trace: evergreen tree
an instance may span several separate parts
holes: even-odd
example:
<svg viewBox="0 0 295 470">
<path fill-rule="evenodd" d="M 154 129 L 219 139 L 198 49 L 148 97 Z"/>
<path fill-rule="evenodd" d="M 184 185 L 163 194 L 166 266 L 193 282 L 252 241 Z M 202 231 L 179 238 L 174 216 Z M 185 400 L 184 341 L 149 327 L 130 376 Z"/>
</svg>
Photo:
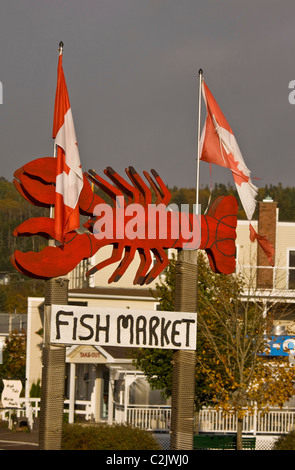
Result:
<svg viewBox="0 0 295 470">
<path fill-rule="evenodd" d="M 25 380 L 26 362 L 26 334 L 25 330 L 20 332 L 16 330 L 10 333 L 9 337 L 6 338 L 3 350 L 3 364 L 0 364 L 0 379 Z M 0 393 L 2 393 L 3 387 L 3 382 L 4 381 L 0 380 Z"/>
</svg>

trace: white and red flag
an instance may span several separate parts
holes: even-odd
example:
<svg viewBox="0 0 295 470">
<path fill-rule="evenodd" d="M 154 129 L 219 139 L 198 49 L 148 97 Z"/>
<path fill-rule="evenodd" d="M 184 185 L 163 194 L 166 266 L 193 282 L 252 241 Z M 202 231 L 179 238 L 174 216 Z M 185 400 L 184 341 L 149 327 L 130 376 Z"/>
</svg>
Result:
<svg viewBox="0 0 295 470">
<path fill-rule="evenodd" d="M 78 202 L 80 193 L 83 187 L 83 177 L 72 114 L 62 63 L 62 53 L 60 53 L 58 62 L 57 81 L 52 138 L 55 138 L 55 143 L 57 163 L 56 186 L 55 207 L 54 215 L 55 221 L 55 239 L 63 245 L 66 233 L 70 232 L 80 227 Z"/>
<path fill-rule="evenodd" d="M 202 79 L 202 91 L 207 110 L 207 115 L 200 141 L 200 160 L 228 168 L 231 170 L 241 202 L 249 222 L 251 222 L 256 205 L 257 188 L 252 182 L 250 178 L 250 172 L 245 163 L 242 155 L 232 130 L 205 82 Z M 274 257 L 275 251 L 273 246 L 266 237 L 258 234 L 250 223 L 249 225 L 250 233 L 250 239 L 253 243 L 256 239 L 268 258 L 271 265 L 274 265 Z"/>
<path fill-rule="evenodd" d="M 256 206 L 257 187 L 252 182 L 250 178 L 250 172 L 246 165 L 232 130 L 209 89 L 203 80 L 202 85 L 202 91 L 207 110 L 207 116 L 201 137 L 200 148 L 200 160 L 219 165 L 230 169 L 231 170 L 240 199 L 248 219 L 251 220 Z"/>
</svg>

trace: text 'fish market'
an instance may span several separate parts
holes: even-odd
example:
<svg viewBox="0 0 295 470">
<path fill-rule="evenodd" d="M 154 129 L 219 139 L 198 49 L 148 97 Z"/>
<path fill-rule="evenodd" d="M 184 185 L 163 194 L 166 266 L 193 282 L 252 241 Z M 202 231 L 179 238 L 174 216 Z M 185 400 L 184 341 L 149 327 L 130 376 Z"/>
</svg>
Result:
<svg viewBox="0 0 295 470">
<path fill-rule="evenodd" d="M 196 313 L 158 311 L 103 308 L 96 308 L 73 306 L 63 306 L 53 305 L 51 317 L 51 343 L 70 344 L 113 345 L 128 347 L 156 347 L 166 349 L 196 349 L 196 326 L 197 322 Z"/>
</svg>

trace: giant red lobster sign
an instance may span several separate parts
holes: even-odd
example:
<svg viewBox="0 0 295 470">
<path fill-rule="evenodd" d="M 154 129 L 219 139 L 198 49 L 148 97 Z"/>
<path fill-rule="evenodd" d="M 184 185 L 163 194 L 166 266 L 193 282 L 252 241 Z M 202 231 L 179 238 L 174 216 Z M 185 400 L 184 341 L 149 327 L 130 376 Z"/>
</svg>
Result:
<svg viewBox="0 0 295 470">
<path fill-rule="evenodd" d="M 117 262 L 118 264 L 108 282 L 115 282 L 120 279 L 138 252 L 140 257 L 140 263 L 134 279 L 134 284 L 149 284 L 163 271 L 169 262 L 165 250 L 170 248 L 181 249 L 187 246 L 193 234 L 183 235 L 181 228 L 183 222 L 182 213 L 167 211 L 167 217 L 174 220 L 164 237 L 157 235 L 149 239 L 146 227 L 143 236 L 130 239 L 123 230 L 133 217 L 129 214 L 123 219 L 118 217 L 118 207 L 115 203 L 119 198 L 125 209 L 135 202 L 142 207 L 141 224 L 148 223 L 148 208 L 156 197 L 155 206 L 167 207 L 171 198 L 171 194 L 155 170 L 151 170 L 151 175 L 144 171 L 145 181 L 131 166 L 126 171 L 128 179 L 127 181 L 109 167 L 104 171 L 110 182 L 91 171 L 83 175 L 84 183 L 79 202 L 80 214 L 88 216 L 88 221 L 78 230 L 67 234 L 64 244 L 59 246 L 48 246 L 39 252 L 15 252 L 11 260 L 16 269 L 29 277 L 46 279 L 66 275 L 76 267 L 81 260 L 92 257 L 102 246 L 113 245 L 112 256 L 91 268 L 86 275 L 90 275 L 110 264 Z M 233 196 L 219 197 L 212 205 L 207 215 L 198 216 L 194 213 L 186 214 L 190 224 L 199 227 L 199 240 L 195 247 L 206 251 L 212 269 L 216 272 L 230 274 L 235 270 L 235 247 L 237 216 L 237 201 Z M 14 184 L 21 195 L 34 205 L 50 207 L 54 205 L 55 195 L 56 159 L 52 157 L 45 157 L 29 162 L 14 173 Z M 54 238 L 54 219 L 49 217 L 37 217 L 25 221 L 14 230 L 14 236 L 30 236 L 38 234 L 48 239 Z M 102 237 L 94 231 L 102 217 L 100 208 L 106 206 L 106 201 L 92 191 L 90 182 L 99 187 L 113 202 L 108 220 L 117 229 L 112 237 Z M 173 232 L 176 223 L 180 228 L 177 237 Z M 151 268 L 151 252 L 157 260 Z"/>
</svg>

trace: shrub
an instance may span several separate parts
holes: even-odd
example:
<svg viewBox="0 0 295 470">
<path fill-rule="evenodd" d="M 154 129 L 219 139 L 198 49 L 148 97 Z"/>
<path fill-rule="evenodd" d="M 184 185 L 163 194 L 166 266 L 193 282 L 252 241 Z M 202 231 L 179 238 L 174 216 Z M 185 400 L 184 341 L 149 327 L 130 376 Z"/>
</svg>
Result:
<svg viewBox="0 0 295 470">
<path fill-rule="evenodd" d="M 295 450 L 295 431 L 291 431 L 291 432 L 285 435 L 280 436 L 275 443 L 274 447 L 272 448 L 275 450 Z"/>
<path fill-rule="evenodd" d="M 112 426 L 103 424 L 91 425 L 68 424 L 64 424 L 63 428 L 62 443 L 62 450 L 159 450 L 161 448 L 150 432 L 124 425 L 114 425 Z"/>
<path fill-rule="evenodd" d="M 31 387 L 30 393 L 30 397 L 33 398 L 40 398 L 41 396 L 41 382 L 39 378 L 37 382 L 38 383 L 33 383 Z"/>
</svg>

